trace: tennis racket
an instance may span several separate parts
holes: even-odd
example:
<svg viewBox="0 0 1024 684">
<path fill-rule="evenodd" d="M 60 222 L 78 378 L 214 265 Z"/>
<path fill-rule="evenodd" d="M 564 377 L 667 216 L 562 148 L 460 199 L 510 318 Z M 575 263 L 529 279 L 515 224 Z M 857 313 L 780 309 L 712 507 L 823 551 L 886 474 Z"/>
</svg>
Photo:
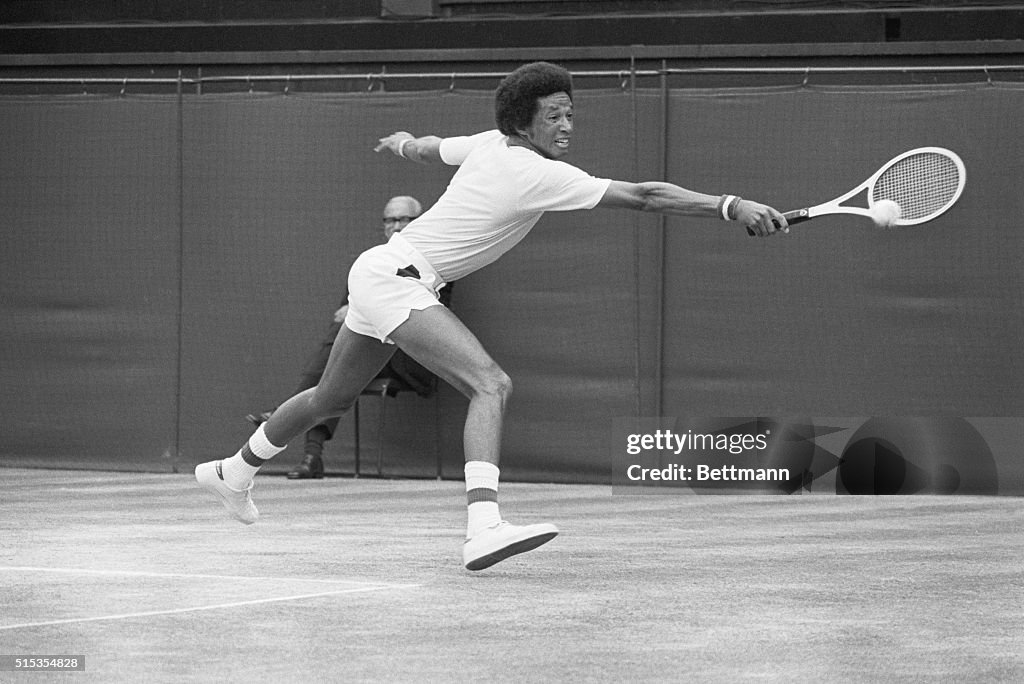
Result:
<svg viewBox="0 0 1024 684">
<path fill-rule="evenodd" d="M 958 155 L 948 149 L 937 147 L 922 147 L 905 152 L 892 159 L 861 184 L 840 197 L 825 203 L 784 213 L 788 223 L 792 225 L 823 216 L 841 214 L 852 214 L 873 218 L 873 205 L 882 200 L 893 200 L 900 207 L 900 215 L 893 225 L 898 226 L 918 225 L 934 219 L 946 212 L 959 198 L 965 185 L 966 175 L 964 163 Z M 865 193 L 867 207 L 848 205 L 844 203 Z M 755 234 L 748 228 L 748 234 Z"/>
</svg>

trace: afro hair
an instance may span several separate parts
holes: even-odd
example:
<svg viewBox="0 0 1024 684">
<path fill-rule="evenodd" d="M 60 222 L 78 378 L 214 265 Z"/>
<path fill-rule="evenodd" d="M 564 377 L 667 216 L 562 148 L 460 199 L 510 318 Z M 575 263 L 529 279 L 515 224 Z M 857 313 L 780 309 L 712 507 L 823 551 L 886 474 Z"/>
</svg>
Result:
<svg viewBox="0 0 1024 684">
<path fill-rule="evenodd" d="M 571 76 L 567 70 L 557 65 L 546 62 L 534 62 L 520 67 L 504 78 L 496 89 L 495 106 L 495 117 L 498 128 L 504 135 L 515 135 L 519 130 L 527 128 L 532 121 L 537 108 L 537 100 L 555 93 L 564 92 L 572 99 L 572 85 Z"/>
</svg>

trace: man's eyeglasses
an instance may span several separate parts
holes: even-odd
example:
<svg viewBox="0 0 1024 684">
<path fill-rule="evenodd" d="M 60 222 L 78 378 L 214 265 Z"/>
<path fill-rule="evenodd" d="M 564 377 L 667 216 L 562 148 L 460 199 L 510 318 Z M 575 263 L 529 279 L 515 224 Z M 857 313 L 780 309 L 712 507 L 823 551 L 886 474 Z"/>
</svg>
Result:
<svg viewBox="0 0 1024 684">
<path fill-rule="evenodd" d="M 393 223 L 408 223 L 412 221 L 416 217 L 408 216 L 400 216 L 396 217 L 384 217 L 381 222 L 386 225 Z"/>
</svg>

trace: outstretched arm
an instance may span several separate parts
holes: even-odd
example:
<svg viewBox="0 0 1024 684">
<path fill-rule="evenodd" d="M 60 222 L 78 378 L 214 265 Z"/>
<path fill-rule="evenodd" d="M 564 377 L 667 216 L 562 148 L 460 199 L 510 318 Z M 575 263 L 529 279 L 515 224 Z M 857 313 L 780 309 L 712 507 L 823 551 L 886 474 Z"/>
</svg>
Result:
<svg viewBox="0 0 1024 684">
<path fill-rule="evenodd" d="M 633 183 L 613 180 L 597 206 L 611 208 L 622 208 L 673 215 L 712 217 L 722 218 L 722 196 L 709 195 L 688 190 L 673 184 L 661 182 Z M 729 218 L 750 229 L 759 236 L 769 235 L 780 231 L 788 232 L 788 223 L 781 213 L 771 207 L 758 203 L 738 198 Z M 728 213 L 729 205 L 723 208 Z"/>
<path fill-rule="evenodd" d="M 397 155 L 415 162 L 423 163 L 438 162 L 442 161 L 440 156 L 439 149 L 441 138 L 434 136 L 427 136 L 418 138 L 405 131 L 399 131 L 380 139 L 378 144 L 374 149 L 375 153 L 386 149 Z"/>
</svg>

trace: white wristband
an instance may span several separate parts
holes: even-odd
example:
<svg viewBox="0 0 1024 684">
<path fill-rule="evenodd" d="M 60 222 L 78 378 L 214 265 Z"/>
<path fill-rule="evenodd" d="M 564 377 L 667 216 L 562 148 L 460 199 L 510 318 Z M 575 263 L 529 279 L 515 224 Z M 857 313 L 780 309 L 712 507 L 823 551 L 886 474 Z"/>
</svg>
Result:
<svg viewBox="0 0 1024 684">
<path fill-rule="evenodd" d="M 404 152 L 404 148 L 408 143 L 412 141 L 412 138 L 407 138 L 402 141 L 399 145 L 398 150 L 398 155 L 403 158 L 408 159 Z"/>
<path fill-rule="evenodd" d="M 731 220 L 729 214 L 729 207 L 736 197 L 735 195 L 725 195 L 723 199 L 720 203 L 720 208 L 721 218 L 726 221 Z"/>
</svg>

